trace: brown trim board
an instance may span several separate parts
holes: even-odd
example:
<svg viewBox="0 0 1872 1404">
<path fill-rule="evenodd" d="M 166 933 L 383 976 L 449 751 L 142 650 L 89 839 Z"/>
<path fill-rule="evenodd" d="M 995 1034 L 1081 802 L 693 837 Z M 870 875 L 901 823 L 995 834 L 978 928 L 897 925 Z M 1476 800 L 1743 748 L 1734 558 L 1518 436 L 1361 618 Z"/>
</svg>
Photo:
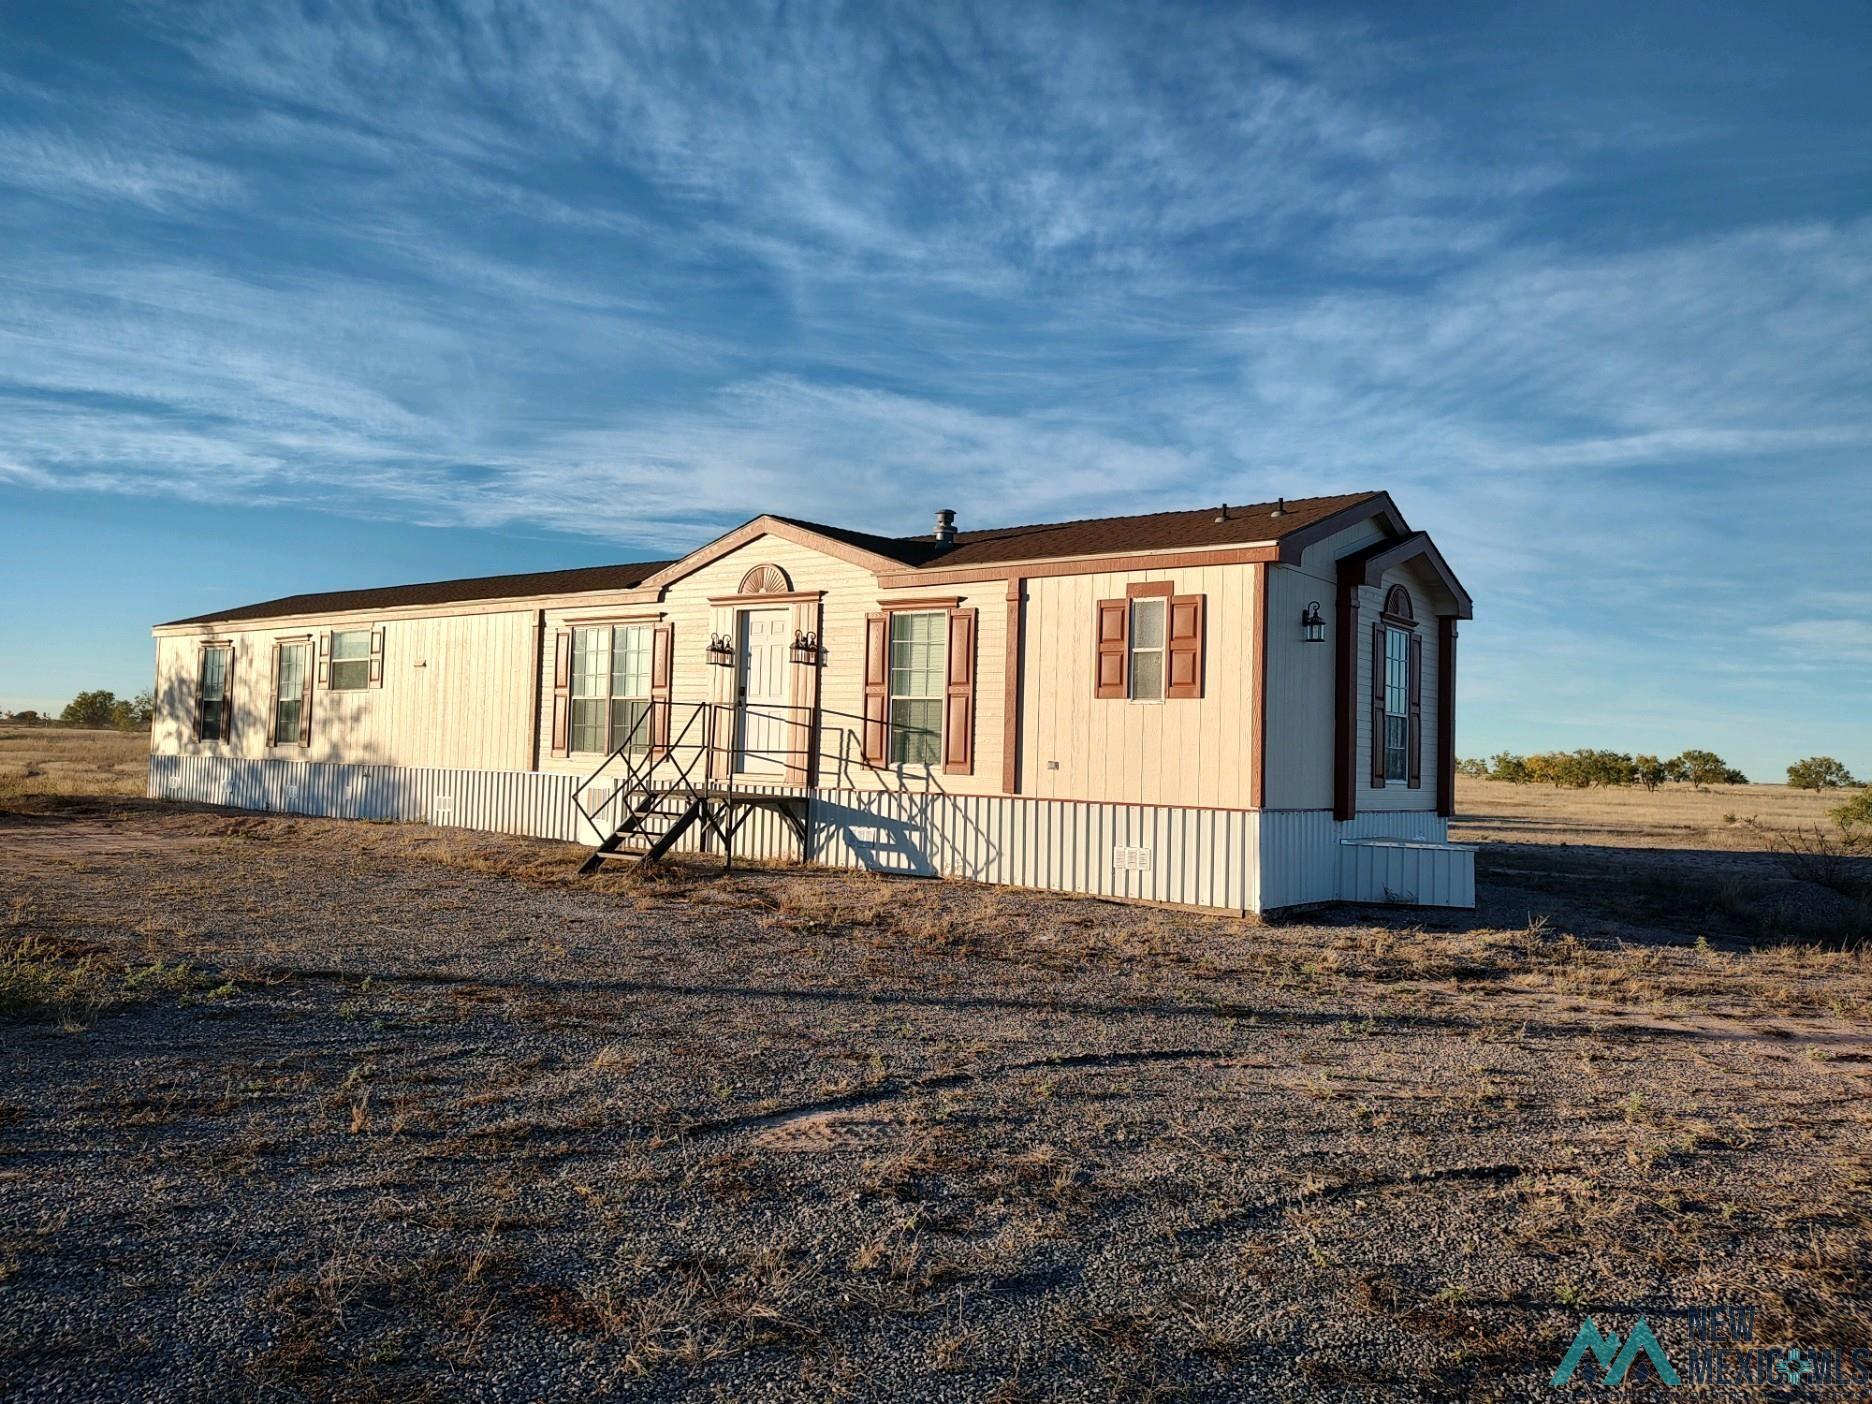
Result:
<svg viewBox="0 0 1872 1404">
<path fill-rule="evenodd" d="M 1020 728 L 1022 701 L 1022 683 L 1024 600 L 1024 579 L 1016 574 L 1008 580 L 1003 700 L 1003 792 L 1009 795 L 1019 794 L 1020 786 Z"/>
<path fill-rule="evenodd" d="M 1337 589 L 1335 632 L 1333 803 L 1334 818 L 1342 822 L 1355 818 L 1357 811 L 1356 746 L 1358 705 L 1357 686 L 1359 638 L 1359 585 L 1342 569 Z"/>
<path fill-rule="evenodd" d="M 1270 640 L 1269 628 L 1270 610 L 1269 592 L 1271 572 L 1268 564 L 1258 563 L 1253 568 L 1253 582 L 1257 602 L 1254 617 L 1254 635 L 1251 647 L 1252 660 L 1251 735 L 1249 794 L 1250 806 L 1256 809 L 1265 808 L 1267 757 L 1267 698 Z"/>
<path fill-rule="evenodd" d="M 1445 818 L 1454 815 L 1455 779 L 1455 710 L 1458 622 L 1455 616 L 1439 616 L 1438 685 L 1438 710 L 1437 727 L 1438 749 L 1437 785 L 1437 813 Z"/>
</svg>

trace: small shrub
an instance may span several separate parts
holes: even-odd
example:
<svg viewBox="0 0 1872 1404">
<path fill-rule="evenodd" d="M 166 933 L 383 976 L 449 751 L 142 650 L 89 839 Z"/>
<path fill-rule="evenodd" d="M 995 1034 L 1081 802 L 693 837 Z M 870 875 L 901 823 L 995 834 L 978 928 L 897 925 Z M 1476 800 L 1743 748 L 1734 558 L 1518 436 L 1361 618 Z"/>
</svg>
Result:
<svg viewBox="0 0 1872 1404">
<path fill-rule="evenodd" d="M 1865 899 L 1872 890 L 1866 869 L 1872 854 L 1872 833 L 1843 824 L 1837 836 L 1818 826 L 1785 830 L 1757 830 L 1765 834 L 1789 876 L 1827 888 L 1850 897 Z"/>
<path fill-rule="evenodd" d="M 1851 799 L 1829 811 L 1831 816 L 1848 841 L 1872 843 L 1872 788 L 1867 788 Z"/>
</svg>

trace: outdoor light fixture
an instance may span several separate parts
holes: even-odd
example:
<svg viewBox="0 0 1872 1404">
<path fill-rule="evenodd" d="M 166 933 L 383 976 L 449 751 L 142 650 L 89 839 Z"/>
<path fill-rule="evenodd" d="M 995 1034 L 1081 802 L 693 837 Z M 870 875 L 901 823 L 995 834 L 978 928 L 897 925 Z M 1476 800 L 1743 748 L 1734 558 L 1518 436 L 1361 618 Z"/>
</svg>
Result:
<svg viewBox="0 0 1872 1404">
<path fill-rule="evenodd" d="M 1325 638 L 1325 622 L 1321 614 L 1318 602 L 1314 601 L 1309 603 L 1303 612 L 1302 618 L 1303 640 L 1309 643 L 1323 642 Z"/>
<path fill-rule="evenodd" d="M 791 647 L 791 656 L 794 663 L 815 664 L 820 660 L 820 643 L 816 632 L 796 630 Z"/>
<path fill-rule="evenodd" d="M 734 651 L 731 641 L 726 635 L 716 633 L 710 635 L 706 653 L 708 663 L 713 666 L 733 667 L 734 662 Z"/>
</svg>

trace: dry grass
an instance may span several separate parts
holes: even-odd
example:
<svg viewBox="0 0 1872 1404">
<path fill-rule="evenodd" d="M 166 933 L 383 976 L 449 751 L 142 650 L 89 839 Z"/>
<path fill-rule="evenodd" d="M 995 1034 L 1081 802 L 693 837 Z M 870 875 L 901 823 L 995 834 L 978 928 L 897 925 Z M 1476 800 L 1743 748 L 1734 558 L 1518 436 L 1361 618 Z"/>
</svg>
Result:
<svg viewBox="0 0 1872 1404">
<path fill-rule="evenodd" d="M 147 792 L 150 736 L 145 732 L 92 731 L 49 727 L 0 727 L 0 804 L 21 799 L 61 797 L 140 797 Z"/>
<path fill-rule="evenodd" d="M 1799 791 L 1783 785 L 1664 786 L 1655 791 L 1632 788 L 1571 789 L 1458 777 L 1456 814 L 1451 837 L 1462 842 L 1488 841 L 1561 842 L 1631 847 L 1754 850 L 1763 847 L 1762 831 L 1833 827 L 1828 812 L 1842 802 L 1842 792 Z"/>
<path fill-rule="evenodd" d="M 1333 911 L 1269 924 L 1006 889 L 683 861 L 645 877 L 573 878 L 582 849 L 461 831 L 228 813 L 120 799 L 98 808 L 56 800 L 0 830 L 1 997 L 0 1144 L 57 1160 L 57 1173 L 0 1170 L 0 1277 L 17 1330 L 0 1326 L 0 1396 L 22 1378 L 130 1393 L 129 1381 L 174 1377 L 199 1397 L 440 1398 L 468 1375 L 524 1397 L 835 1399 L 907 1395 L 933 1372 L 958 1399 L 1298 1398 L 1355 1386 L 1385 1397 L 1537 1397 L 1584 1310 L 1617 1330 L 1642 1301 L 1745 1301 L 1761 1310 L 1764 1342 L 1872 1344 L 1871 948 L 1702 937 L 1703 910 L 1655 887 L 1657 872 L 1686 873 L 1738 910 L 1798 887 L 1763 838 L 1695 840 L 1711 798 L 1672 793 L 1664 816 L 1604 810 L 1605 793 L 1507 795 L 1566 807 L 1485 821 L 1484 909 L 1476 913 Z M 1791 829 L 1810 816 L 1761 803 L 1758 816 Z"/>
</svg>

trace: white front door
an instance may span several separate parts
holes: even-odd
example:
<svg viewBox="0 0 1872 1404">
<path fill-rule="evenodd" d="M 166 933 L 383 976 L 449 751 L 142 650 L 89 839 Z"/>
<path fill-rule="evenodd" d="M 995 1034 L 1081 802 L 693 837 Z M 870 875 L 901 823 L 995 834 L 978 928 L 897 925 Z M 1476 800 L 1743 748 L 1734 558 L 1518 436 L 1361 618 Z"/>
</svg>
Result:
<svg viewBox="0 0 1872 1404">
<path fill-rule="evenodd" d="M 737 730 L 736 773 L 780 777 L 786 772 L 789 737 L 789 696 L 788 657 L 791 613 L 789 608 L 745 610 L 738 614 Z"/>
</svg>

